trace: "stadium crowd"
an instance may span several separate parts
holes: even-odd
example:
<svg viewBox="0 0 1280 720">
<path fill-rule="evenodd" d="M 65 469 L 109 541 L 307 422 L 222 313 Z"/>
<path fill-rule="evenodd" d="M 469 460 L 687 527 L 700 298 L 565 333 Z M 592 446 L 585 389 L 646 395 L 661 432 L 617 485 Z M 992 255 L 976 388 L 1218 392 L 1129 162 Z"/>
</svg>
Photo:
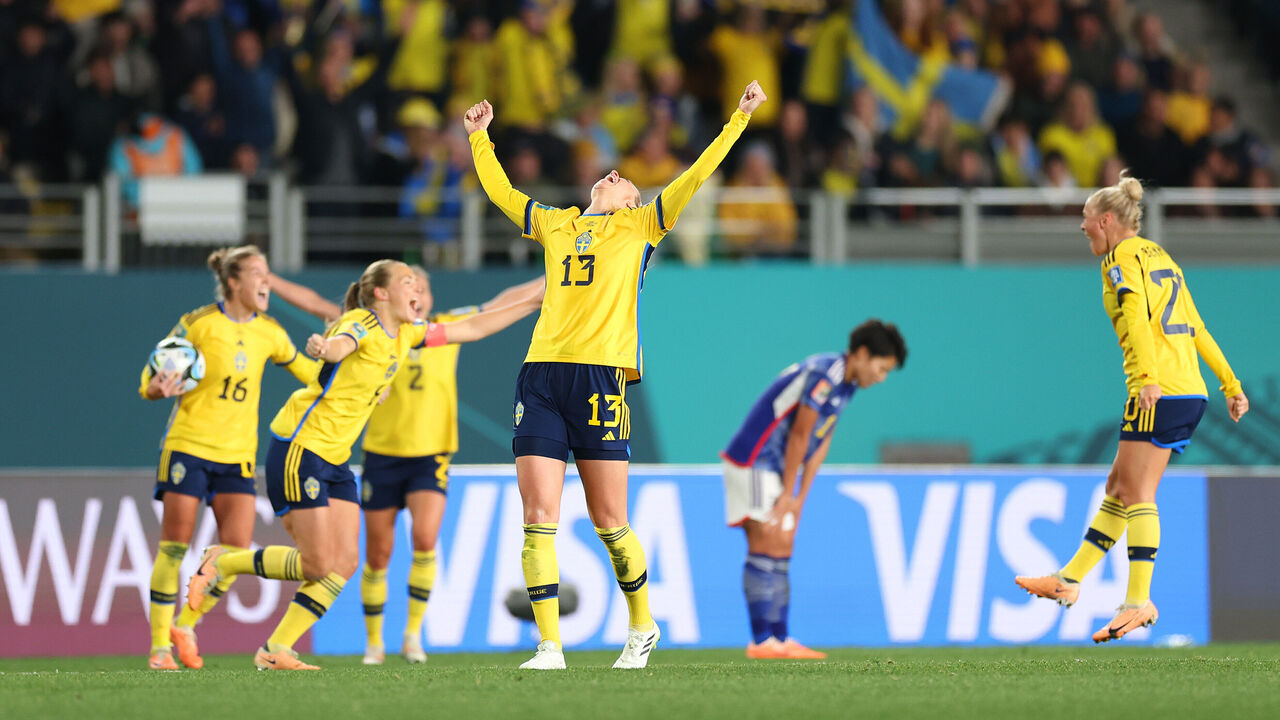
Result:
<svg viewBox="0 0 1280 720">
<path fill-rule="evenodd" d="M 939 186 L 1084 187 L 1113 184 L 1123 166 L 1155 186 L 1270 187 L 1275 181 L 1267 147 L 1237 121 L 1233 101 L 1214 94 L 1210 66 L 1173 46 L 1157 15 L 1136 13 L 1126 0 L 879 0 L 887 20 L 911 52 L 1004 75 L 1011 90 L 1005 110 L 989 132 L 953 121 L 946 102 L 931 100 L 912 122 L 889 125 L 871 88 L 848 82 L 851 3 L 829 1 L 577 0 L 0 0 L 0 182 L 94 182 L 110 169 L 126 178 L 230 169 L 256 179 L 279 167 L 303 185 L 400 187 L 399 215 L 448 219 L 460 214 L 459 191 L 475 181 L 460 119 L 465 106 L 486 97 L 498 108 L 497 149 L 516 186 L 584 188 L 613 167 L 642 187 L 661 186 L 678 174 L 724 122 L 746 83 L 755 78 L 777 99 L 756 113 L 740 150 L 727 164 L 725 186 L 757 188 L 750 202 L 721 205 L 724 224 L 726 247 L 752 251 L 765 243 L 785 251 L 797 233 L 792 190 L 818 188 L 852 195 L 862 188 Z M 426 223 L 423 232 L 445 238 L 454 225 Z"/>
</svg>

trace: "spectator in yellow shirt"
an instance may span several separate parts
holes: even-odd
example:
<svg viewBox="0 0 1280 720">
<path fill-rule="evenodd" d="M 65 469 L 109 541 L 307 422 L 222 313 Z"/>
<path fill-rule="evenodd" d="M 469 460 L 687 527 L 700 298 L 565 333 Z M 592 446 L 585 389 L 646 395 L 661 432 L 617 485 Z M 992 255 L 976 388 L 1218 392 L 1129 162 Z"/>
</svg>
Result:
<svg viewBox="0 0 1280 720">
<path fill-rule="evenodd" d="M 564 99 L 561 92 L 560 76 L 569 71 L 562 62 L 564 58 L 548 33 L 548 12 L 538 3 L 525 1 L 522 5 L 518 17 L 507 18 L 500 26 L 494 39 L 498 65 L 499 94 L 504 110 L 504 121 L 510 126 L 533 132 L 542 132 L 563 107 Z"/>
<path fill-rule="evenodd" d="M 642 138 L 632 153 L 622 160 L 618 168 L 619 174 L 629 179 L 640 189 L 664 187 L 683 170 L 683 164 L 671 151 L 668 144 L 668 129 L 661 127 L 656 127 L 650 129 Z"/>
<path fill-rule="evenodd" d="M 1209 67 L 1203 62 L 1195 62 L 1185 69 L 1182 89 L 1169 94 L 1167 102 L 1167 125 L 1180 137 L 1184 144 L 1191 146 L 1208 134 L 1210 125 L 1211 100 L 1208 94 L 1211 79 Z"/>
<path fill-rule="evenodd" d="M 722 71 L 720 88 L 724 115 L 729 116 L 738 105 L 742 87 L 756 80 L 764 87 L 781 87 L 779 54 L 780 38 L 766 27 L 765 9 L 757 5 L 745 5 L 739 9 L 736 26 L 722 25 L 716 28 L 709 37 L 709 47 L 719 60 Z M 778 118 L 779 103 L 765 103 L 753 114 L 751 128 L 756 129 L 774 126 Z"/>
<path fill-rule="evenodd" d="M 628 58 L 635 61 L 647 72 L 654 73 L 662 64 L 673 59 L 669 0 L 617 0 L 615 12 L 614 37 L 610 54 L 614 57 Z"/>
<path fill-rule="evenodd" d="M 727 186 L 728 191 L 721 198 L 719 213 L 722 235 L 726 246 L 734 255 L 787 254 L 792 250 L 796 241 L 797 213 L 790 193 L 782 179 L 775 170 L 772 153 L 766 145 L 759 143 L 747 147 L 741 166 Z"/>
<path fill-rule="evenodd" d="M 478 12 L 467 20 L 463 34 L 452 46 L 452 95 L 449 101 L 447 115 L 451 117 L 461 116 L 474 102 L 476 98 L 485 98 L 497 95 L 494 77 L 496 68 L 496 50 L 493 39 L 492 27 L 487 17 Z"/>
<path fill-rule="evenodd" d="M 387 33 L 402 36 L 400 46 L 392 62 L 387 81 L 393 91 L 428 95 L 437 105 L 444 100 L 448 46 L 446 38 L 449 10 L 445 0 L 382 0 Z"/>
<path fill-rule="evenodd" d="M 1056 151 L 1062 155 L 1077 185 L 1083 187 L 1097 186 L 1103 161 L 1110 156 L 1116 154 L 1116 142 L 1112 130 L 1098 118 L 1093 91 L 1082 83 L 1075 83 L 1068 89 L 1063 113 L 1059 121 L 1050 124 L 1040 133 L 1039 146 L 1043 155 Z"/>
</svg>

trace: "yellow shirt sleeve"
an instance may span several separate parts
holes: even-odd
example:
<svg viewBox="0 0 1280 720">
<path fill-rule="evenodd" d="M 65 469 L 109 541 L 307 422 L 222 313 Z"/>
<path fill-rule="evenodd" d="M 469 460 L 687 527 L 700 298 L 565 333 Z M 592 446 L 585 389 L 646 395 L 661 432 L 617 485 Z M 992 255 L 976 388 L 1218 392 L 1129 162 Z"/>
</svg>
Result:
<svg viewBox="0 0 1280 720">
<path fill-rule="evenodd" d="M 316 380 L 321 364 L 315 360 L 302 354 L 291 341 L 284 329 L 280 326 L 277 346 L 271 356 L 271 360 L 274 364 L 287 370 L 304 385 Z"/>
<path fill-rule="evenodd" d="M 724 125 L 721 132 L 709 145 L 692 165 L 667 186 L 654 201 L 643 208 L 641 225 L 647 232 L 650 244 L 656 245 L 675 224 L 680 214 L 698 189 L 716 170 L 730 149 L 746 128 L 751 116 L 736 109 L 729 121 Z"/>
<path fill-rule="evenodd" d="M 1106 267 L 1107 277 L 1116 293 L 1127 331 L 1125 345 L 1133 352 L 1137 367 L 1138 376 L 1144 378 L 1143 385 L 1158 383 L 1155 344 L 1148 315 L 1145 276 L 1140 260 L 1136 255 L 1116 253 L 1115 261 Z"/>
<path fill-rule="evenodd" d="M 513 187 L 497 159 L 486 129 L 471 134 L 470 139 L 476 171 L 482 186 L 490 200 L 514 223 L 521 228 L 523 237 L 542 242 L 544 228 L 549 224 L 551 214 L 557 212 L 557 208 L 534 202 L 531 198 Z"/>
<path fill-rule="evenodd" d="M 1235 375 L 1224 354 L 1207 328 L 1192 299 L 1189 290 L 1183 285 L 1191 312 L 1191 319 L 1196 350 L 1220 382 L 1220 390 L 1229 398 L 1242 393 L 1242 383 Z"/>
</svg>

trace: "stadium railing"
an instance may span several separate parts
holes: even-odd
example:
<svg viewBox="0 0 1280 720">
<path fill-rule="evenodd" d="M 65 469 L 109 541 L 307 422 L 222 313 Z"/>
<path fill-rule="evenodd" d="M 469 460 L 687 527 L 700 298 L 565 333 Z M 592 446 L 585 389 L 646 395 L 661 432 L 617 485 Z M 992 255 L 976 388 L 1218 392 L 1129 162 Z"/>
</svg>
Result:
<svg viewBox="0 0 1280 720">
<path fill-rule="evenodd" d="M 1036 188 L 957 188 L 869 189 L 850 196 L 818 191 L 783 192 L 772 189 L 723 187 L 711 182 L 686 210 L 668 242 L 668 252 L 695 266 L 711 258 L 768 255 L 807 259 L 818 265 L 878 259 L 920 259 L 959 262 L 969 267 L 988 262 L 1075 262 L 1088 260 L 1075 226 L 1088 190 Z M 532 262 L 534 249 L 480 191 L 433 198 L 431 207 L 451 206 L 448 217 L 411 215 L 417 202 L 398 187 L 294 185 L 280 174 L 244 183 L 243 238 L 267 249 L 274 267 L 293 272 L 310 263 L 348 262 L 377 254 L 421 258 L 430 265 L 474 269 L 489 263 L 520 265 Z M 198 202 L 169 211 L 191 214 L 191 228 L 172 240 L 143 235 L 138 213 L 122 195 L 120 179 L 110 176 L 100 185 L 0 186 L 0 263 L 24 259 L 80 262 L 84 270 L 114 272 L 123 267 L 198 264 L 210 245 L 226 243 L 200 217 L 209 210 Z M 1144 231 L 1187 260 L 1280 264 L 1280 189 L 1151 188 L 1145 197 Z M 528 193 L 542 202 L 563 207 L 582 206 L 583 193 L 569 187 L 533 187 Z M 780 244 L 762 225 L 795 238 Z M 791 206 L 789 210 L 760 210 L 758 206 L 771 203 Z M 732 242 L 759 235 L 758 244 Z"/>
</svg>

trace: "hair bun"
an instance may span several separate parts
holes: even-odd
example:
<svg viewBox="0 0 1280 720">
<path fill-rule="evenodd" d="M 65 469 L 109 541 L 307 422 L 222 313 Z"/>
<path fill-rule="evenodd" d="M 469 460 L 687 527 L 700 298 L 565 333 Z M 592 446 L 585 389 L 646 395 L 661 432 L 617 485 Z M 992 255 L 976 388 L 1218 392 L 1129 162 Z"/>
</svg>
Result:
<svg viewBox="0 0 1280 720">
<path fill-rule="evenodd" d="M 223 262 L 228 251 L 228 248 L 221 248 L 210 253 L 207 260 L 207 265 L 212 272 L 220 276 Z"/>
<path fill-rule="evenodd" d="M 1138 179 L 1131 177 L 1124 177 L 1119 180 L 1118 186 L 1128 197 L 1136 203 L 1141 201 L 1144 193 L 1144 189 L 1141 183 Z"/>
</svg>

